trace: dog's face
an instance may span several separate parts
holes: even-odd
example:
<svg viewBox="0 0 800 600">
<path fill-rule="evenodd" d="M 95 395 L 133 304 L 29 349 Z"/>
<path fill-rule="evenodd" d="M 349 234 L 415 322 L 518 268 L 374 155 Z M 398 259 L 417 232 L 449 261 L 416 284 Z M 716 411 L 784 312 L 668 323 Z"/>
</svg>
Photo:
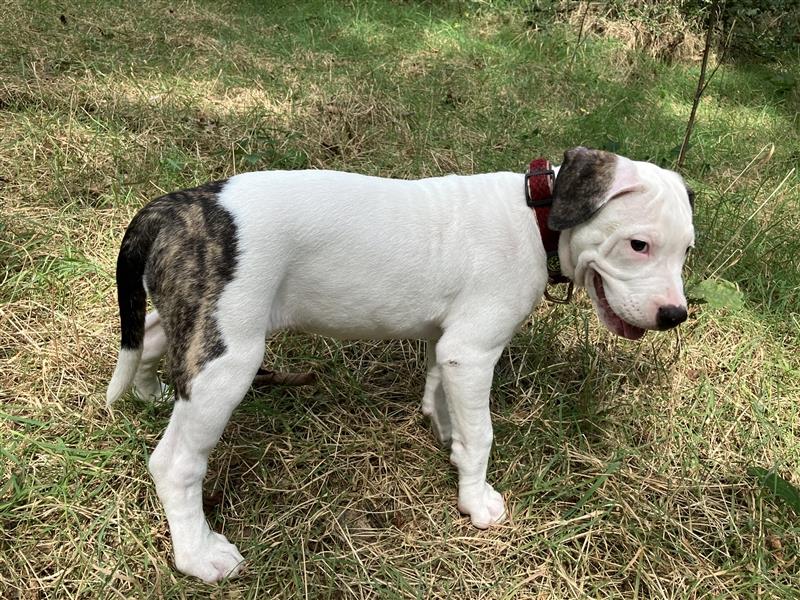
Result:
<svg viewBox="0 0 800 600">
<path fill-rule="evenodd" d="M 688 315 L 681 274 L 688 250 L 695 244 L 690 193 L 678 174 L 644 162 L 637 162 L 606 152 L 579 147 L 566 152 L 555 183 L 549 227 L 563 231 L 559 251 L 562 269 L 577 285 L 586 287 L 599 318 L 612 332 L 629 339 L 639 339 L 647 329 L 669 329 L 684 321 Z"/>
</svg>

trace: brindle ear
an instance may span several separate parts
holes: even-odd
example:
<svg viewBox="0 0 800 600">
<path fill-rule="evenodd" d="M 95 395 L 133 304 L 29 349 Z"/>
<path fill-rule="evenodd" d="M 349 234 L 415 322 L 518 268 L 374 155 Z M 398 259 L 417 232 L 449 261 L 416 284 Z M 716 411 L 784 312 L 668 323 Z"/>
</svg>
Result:
<svg viewBox="0 0 800 600">
<path fill-rule="evenodd" d="M 550 229 L 559 231 L 571 228 L 590 219 L 593 214 L 612 198 L 641 188 L 641 183 L 636 174 L 635 168 L 630 160 L 609 152 L 581 147 L 577 147 L 566 151 L 554 185 L 553 202 L 548 221 Z"/>
</svg>

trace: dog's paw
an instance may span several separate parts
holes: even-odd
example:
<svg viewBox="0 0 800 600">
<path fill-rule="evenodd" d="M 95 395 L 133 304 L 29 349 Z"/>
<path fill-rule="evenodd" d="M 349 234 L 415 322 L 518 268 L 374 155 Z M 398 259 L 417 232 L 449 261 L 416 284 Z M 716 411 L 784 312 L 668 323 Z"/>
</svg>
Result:
<svg viewBox="0 0 800 600">
<path fill-rule="evenodd" d="M 483 483 L 483 488 L 476 491 L 467 491 L 459 493 L 458 509 L 462 514 L 469 515 L 473 526 L 480 529 L 486 529 L 494 525 L 502 523 L 507 515 L 503 496 L 487 483 Z"/>
<path fill-rule="evenodd" d="M 206 542 L 199 547 L 191 548 L 179 553 L 176 548 L 175 560 L 176 568 L 185 574 L 197 577 L 207 583 L 214 583 L 226 578 L 236 577 L 240 571 L 244 560 L 235 545 L 231 544 L 223 535 L 213 532 L 209 532 Z"/>
<path fill-rule="evenodd" d="M 135 379 L 132 389 L 133 394 L 140 400 L 155 402 L 166 402 L 172 400 L 172 392 L 168 386 L 160 381 L 157 377 L 145 379 Z"/>
</svg>

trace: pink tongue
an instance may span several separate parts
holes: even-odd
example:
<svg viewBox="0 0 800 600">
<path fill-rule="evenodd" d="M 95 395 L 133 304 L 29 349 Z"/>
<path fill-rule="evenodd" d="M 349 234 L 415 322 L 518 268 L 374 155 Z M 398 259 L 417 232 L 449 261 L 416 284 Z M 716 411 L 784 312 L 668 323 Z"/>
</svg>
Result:
<svg viewBox="0 0 800 600">
<path fill-rule="evenodd" d="M 598 301 L 602 306 L 608 317 L 612 319 L 621 326 L 621 331 L 613 331 L 626 339 L 635 340 L 639 339 L 644 335 L 645 330 L 634 325 L 630 324 L 625 321 L 614 312 L 607 300 L 601 276 L 596 271 L 594 274 L 594 283 Z"/>
<path fill-rule="evenodd" d="M 636 340 L 640 338 L 644 335 L 645 331 L 644 329 L 633 325 L 628 323 L 621 319 L 620 320 L 623 326 L 623 336 L 628 339 L 632 340 Z"/>
</svg>

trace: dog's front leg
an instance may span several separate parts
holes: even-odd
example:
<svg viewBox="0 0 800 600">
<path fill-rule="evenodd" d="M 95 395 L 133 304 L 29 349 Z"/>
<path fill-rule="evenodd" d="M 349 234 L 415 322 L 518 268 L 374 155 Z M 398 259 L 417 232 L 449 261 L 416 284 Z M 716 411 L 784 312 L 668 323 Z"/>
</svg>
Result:
<svg viewBox="0 0 800 600">
<path fill-rule="evenodd" d="M 459 472 L 458 511 L 469 515 L 474 526 L 483 529 L 504 520 L 506 512 L 503 498 L 486 480 L 487 465 L 493 437 L 489 405 L 489 399 L 494 368 L 504 345 L 497 346 L 496 342 L 488 347 L 446 333 L 437 346 L 437 358 L 452 425 L 451 461 Z"/>
</svg>

